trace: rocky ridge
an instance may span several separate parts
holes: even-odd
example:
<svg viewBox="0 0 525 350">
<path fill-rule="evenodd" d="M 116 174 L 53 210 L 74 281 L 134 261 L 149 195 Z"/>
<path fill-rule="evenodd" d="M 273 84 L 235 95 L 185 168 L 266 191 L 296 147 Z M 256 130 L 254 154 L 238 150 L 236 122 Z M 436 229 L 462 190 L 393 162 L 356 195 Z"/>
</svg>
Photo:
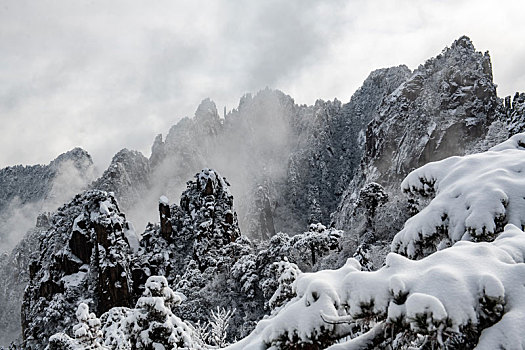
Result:
<svg viewBox="0 0 525 350">
<path fill-rule="evenodd" d="M 418 211 L 419 205 L 408 198 L 399 195 L 399 183 L 410 171 L 424 164 L 454 155 L 463 155 L 474 151 L 484 151 L 507 138 L 510 132 L 518 132 L 520 116 L 520 97 L 515 98 L 514 108 L 505 106 L 496 93 L 496 86 L 493 82 L 490 56 L 486 53 L 477 52 L 469 38 L 461 37 L 439 55 L 429 60 L 413 72 L 410 78 L 384 100 L 378 109 L 378 115 L 367 125 L 366 150 L 361 160 L 360 170 L 350 183 L 334 215 L 335 225 L 353 231 L 362 227 L 362 219 L 354 214 L 359 192 L 364 185 L 371 182 L 377 182 L 385 187 L 391 198 L 379 211 L 377 239 L 390 240 L 414 210 Z"/>
</svg>

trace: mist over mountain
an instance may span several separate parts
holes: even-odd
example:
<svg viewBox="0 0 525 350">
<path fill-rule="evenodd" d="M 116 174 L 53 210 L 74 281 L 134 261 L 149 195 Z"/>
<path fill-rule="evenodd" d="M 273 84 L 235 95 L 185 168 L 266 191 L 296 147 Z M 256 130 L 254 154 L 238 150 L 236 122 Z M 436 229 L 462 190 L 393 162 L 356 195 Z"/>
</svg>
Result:
<svg viewBox="0 0 525 350">
<path fill-rule="evenodd" d="M 453 303 L 439 292 L 411 281 L 412 276 L 391 277 L 389 265 L 402 272 L 404 266 L 444 266 L 435 277 L 446 282 L 449 271 L 462 266 L 448 266 L 447 253 L 480 258 L 475 247 L 433 242 L 454 227 L 454 209 L 443 210 L 442 220 L 426 241 L 420 242 L 422 263 L 402 257 L 410 253 L 399 249 L 385 257 L 395 236 L 399 246 L 414 244 L 399 233 L 412 216 L 421 227 L 435 219 L 425 211 L 444 189 L 438 186 L 441 173 L 425 164 L 464 156 L 479 153 L 480 163 L 493 156 L 505 160 L 486 171 L 520 173 L 525 123 L 525 93 L 505 98 L 498 97 L 489 54 L 476 51 L 470 39 L 464 36 L 413 71 L 403 65 L 373 71 L 347 102 L 318 100 L 313 106 L 299 105 L 286 93 L 268 88 L 242 97 L 237 108 L 220 113 L 214 101 L 203 99 L 192 118 L 184 118 L 153 140 L 150 156 L 125 148 L 114 156 L 108 168 L 97 179 L 90 154 L 78 148 L 61 155 L 47 166 L 11 167 L 0 170 L 0 279 L 4 281 L 0 294 L 0 346 L 15 341 L 25 349 L 77 349 L 98 348 L 123 349 L 178 348 L 204 349 L 223 346 L 245 338 L 230 348 L 264 347 L 325 349 L 347 339 L 365 349 L 411 346 L 437 345 L 468 349 L 490 329 L 501 339 L 497 325 L 507 312 L 523 310 L 521 301 L 504 305 L 504 295 L 519 295 L 506 270 L 494 268 L 490 277 L 458 273 L 468 292 L 461 294 L 477 313 L 463 317 L 450 314 Z M 506 183 L 497 176 L 493 183 L 504 210 L 489 212 L 498 229 L 487 236 L 470 234 L 463 237 L 473 243 L 485 241 L 495 263 L 524 264 L 518 252 L 506 261 L 509 241 L 521 250 L 522 217 Z M 459 171 L 457 195 L 480 197 L 476 188 L 462 184 L 470 173 Z M 374 273 L 375 269 L 389 284 L 374 290 Z M 289 321 L 294 309 L 310 321 L 303 324 Z M 400 189 L 401 183 L 413 171 L 412 186 Z M 371 287 L 353 296 L 348 286 L 360 286 Z M 428 312 L 430 324 L 412 326 Z M 219 319 L 230 326 L 217 335 Z M 385 334 L 399 332 L 397 344 Z M 479 287 L 482 291 L 471 298 L 470 291 Z M 473 288 L 471 279 L 484 282 Z M 434 253 L 445 247 L 456 250 Z"/>
<path fill-rule="evenodd" d="M 123 150 L 116 155 L 106 171 L 91 187 L 115 192 L 120 204 L 139 229 L 143 229 L 148 221 L 156 217 L 155 204 L 159 196 L 164 195 L 176 201 L 186 182 L 196 170 L 208 167 L 219 170 L 231 182 L 242 230 L 251 238 L 266 239 L 280 231 L 300 232 L 311 222 L 330 222 L 330 216 L 359 163 L 364 144 L 364 136 L 367 123 L 372 120 L 381 101 L 409 77 L 410 71 L 404 66 L 373 71 L 347 104 L 337 101 L 317 101 L 314 106 L 297 105 L 291 97 L 279 91 L 266 89 L 253 95 L 249 94 L 242 97 L 237 108 L 220 116 L 215 103 L 208 99 L 202 101 L 192 119 L 185 118 L 171 128 L 165 138 L 160 135 L 155 139 L 149 160 L 136 151 Z"/>
<path fill-rule="evenodd" d="M 95 171 L 91 157 L 87 152 L 78 147 L 70 151 L 60 155 L 48 165 L 23 166 L 19 165 L 5 168 L 0 170 L 0 252 L 7 252 L 24 237 L 25 233 L 34 226 L 38 215 L 43 212 L 53 211 L 76 194 L 85 189 L 90 182 L 95 178 Z"/>
</svg>

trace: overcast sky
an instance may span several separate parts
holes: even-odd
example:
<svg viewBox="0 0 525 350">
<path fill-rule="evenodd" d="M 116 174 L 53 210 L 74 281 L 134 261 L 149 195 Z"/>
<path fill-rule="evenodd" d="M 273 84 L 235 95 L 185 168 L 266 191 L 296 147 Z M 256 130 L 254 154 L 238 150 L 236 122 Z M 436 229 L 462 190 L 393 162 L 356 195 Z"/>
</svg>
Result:
<svg viewBox="0 0 525 350">
<path fill-rule="evenodd" d="M 313 104 L 317 98 L 347 101 L 373 69 L 403 64 L 413 69 L 464 34 L 469 36 L 479 51 L 490 50 L 499 96 L 525 90 L 525 0 L 377 1 L 271 1 L 146 1 L 0 0 L 0 167 L 17 164 L 47 163 L 61 153 L 78 145 L 90 152 L 99 168 L 104 168 L 117 151 L 124 147 L 140 150 L 148 157 L 154 136 L 159 133 L 165 134 L 181 117 L 192 116 L 200 101 L 208 96 L 215 101 L 220 111 L 235 108 L 243 94 L 267 87 L 279 89 L 292 96 L 297 103 Z"/>
</svg>

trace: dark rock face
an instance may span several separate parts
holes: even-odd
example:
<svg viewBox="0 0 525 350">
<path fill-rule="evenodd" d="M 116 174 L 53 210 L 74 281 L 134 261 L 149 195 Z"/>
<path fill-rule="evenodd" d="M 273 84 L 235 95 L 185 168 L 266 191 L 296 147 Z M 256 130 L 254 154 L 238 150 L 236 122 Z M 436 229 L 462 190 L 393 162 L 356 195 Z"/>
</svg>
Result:
<svg viewBox="0 0 525 350">
<path fill-rule="evenodd" d="M 366 135 L 366 149 L 362 159 L 360 171 L 350 184 L 335 214 L 335 220 L 338 227 L 355 228 L 357 224 L 352 216 L 360 188 L 366 183 L 377 182 L 385 187 L 391 196 L 390 201 L 378 213 L 378 222 L 384 221 L 382 237 L 394 234 L 406 219 L 408 214 L 402 210 L 404 198 L 400 198 L 398 186 L 402 179 L 412 170 L 426 163 L 455 155 L 465 154 L 477 144 L 487 133 L 491 125 L 501 117 L 502 105 L 496 94 L 496 86 L 493 81 L 489 54 L 476 52 L 472 43 L 467 37 L 461 37 L 439 55 L 429 60 L 414 71 L 409 79 L 383 100 L 378 109 L 379 113 L 368 125 Z"/>
<path fill-rule="evenodd" d="M 90 243 L 90 238 L 83 234 L 79 231 L 76 230 L 72 232 L 71 238 L 69 241 L 69 247 L 72 253 L 80 259 L 82 263 L 89 263 L 91 257 L 93 246 L 91 242 Z"/>
<path fill-rule="evenodd" d="M 171 214 L 170 209 L 168 203 L 160 201 L 159 203 L 160 225 L 160 232 L 162 236 L 166 241 L 170 240 L 172 236 L 173 230 L 170 220 L 171 220 Z"/>
<path fill-rule="evenodd" d="M 31 263 L 29 285 L 25 292 L 22 310 L 22 324 L 25 349 L 43 349 L 50 335 L 68 328 L 73 319 L 76 306 L 81 301 L 90 300 L 95 311 L 100 314 L 115 306 L 132 306 L 130 258 L 131 253 L 129 239 L 135 240 L 124 215 L 119 211 L 115 198 L 106 192 L 100 191 L 88 191 L 75 197 L 73 201 L 60 208 L 50 219 L 50 227 L 41 233 L 39 238 L 40 252 L 36 259 Z"/>
<path fill-rule="evenodd" d="M 510 96 L 505 99 L 505 107 L 507 127 L 510 135 L 509 136 L 525 131 L 525 93 L 516 93 L 513 98 L 511 103 Z"/>
</svg>

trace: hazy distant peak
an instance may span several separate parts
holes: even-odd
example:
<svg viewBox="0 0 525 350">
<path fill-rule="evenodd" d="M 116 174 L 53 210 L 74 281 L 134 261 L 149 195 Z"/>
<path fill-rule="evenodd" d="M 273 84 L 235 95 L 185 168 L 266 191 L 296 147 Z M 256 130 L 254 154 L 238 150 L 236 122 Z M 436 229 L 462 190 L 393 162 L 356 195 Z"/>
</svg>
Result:
<svg viewBox="0 0 525 350">
<path fill-rule="evenodd" d="M 475 51 L 475 49 L 472 41 L 468 36 L 464 35 L 462 36 L 456 40 L 454 42 L 451 47 L 452 49 L 460 47 L 471 50 L 471 51 Z"/>
<path fill-rule="evenodd" d="M 267 87 L 261 90 L 260 90 L 254 95 L 251 93 L 247 93 L 240 98 L 238 109 L 239 110 L 246 106 L 250 106 L 253 103 L 259 103 L 270 100 L 275 100 L 291 102 L 293 105 L 294 101 L 293 98 L 281 91 L 277 89 L 271 89 Z"/>
<path fill-rule="evenodd" d="M 201 119 L 218 119 L 219 117 L 217 109 L 215 102 L 210 99 L 211 98 L 207 98 L 203 100 L 202 100 L 195 113 L 195 118 L 196 120 Z"/>
<path fill-rule="evenodd" d="M 53 168 L 58 167 L 62 164 L 67 161 L 72 161 L 77 169 L 81 169 L 89 167 L 93 165 L 93 160 L 89 153 L 80 147 L 76 147 L 71 150 L 60 155 L 49 164 Z"/>
<path fill-rule="evenodd" d="M 374 80 L 381 79 L 390 75 L 409 74 L 413 73 L 412 72 L 407 66 L 403 64 L 404 65 L 392 66 L 394 67 L 383 68 L 377 69 L 372 71 L 365 80 L 365 83 L 370 80 Z"/>
<path fill-rule="evenodd" d="M 145 156 L 139 151 L 134 150 L 130 150 L 126 148 L 122 148 L 114 157 L 113 156 L 112 163 L 119 161 L 123 159 L 136 158 L 145 158 Z"/>
</svg>

